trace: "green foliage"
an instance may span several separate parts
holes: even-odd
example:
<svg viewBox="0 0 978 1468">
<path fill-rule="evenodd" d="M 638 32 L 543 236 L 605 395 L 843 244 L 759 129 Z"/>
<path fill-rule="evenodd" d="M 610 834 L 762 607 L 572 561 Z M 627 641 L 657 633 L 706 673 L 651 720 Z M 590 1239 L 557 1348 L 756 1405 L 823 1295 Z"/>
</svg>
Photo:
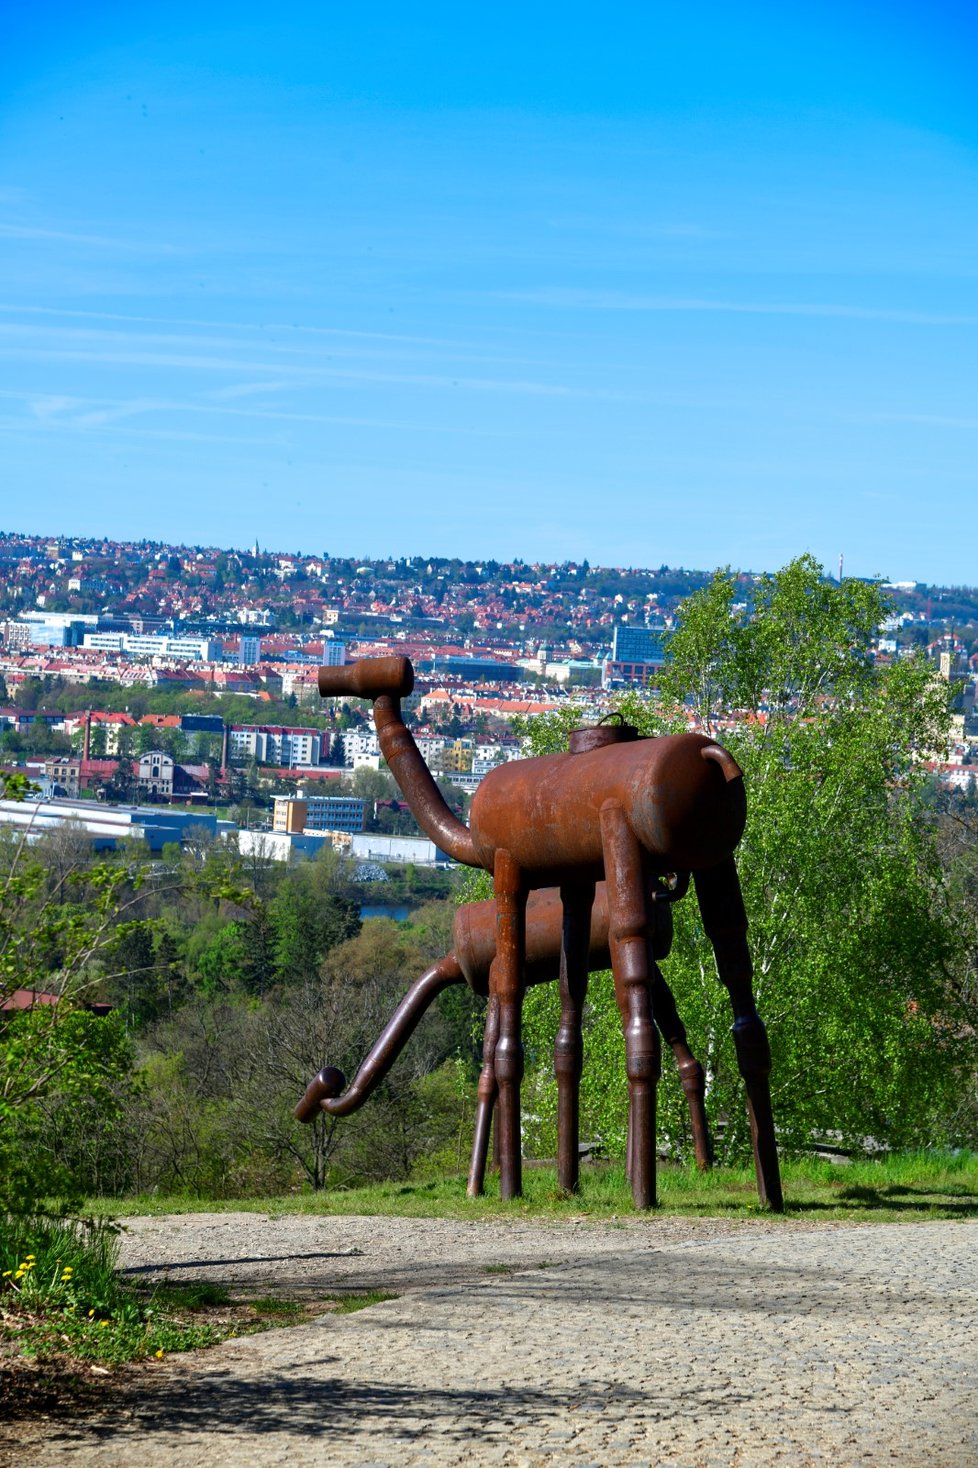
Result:
<svg viewBox="0 0 978 1468">
<path fill-rule="evenodd" d="M 976 1060 L 975 994 L 961 980 L 967 967 L 960 908 L 940 863 L 925 800 L 925 762 L 946 744 L 950 692 L 922 659 L 875 667 L 868 646 L 886 608 L 878 587 L 859 582 L 827 583 L 812 558 L 804 556 L 773 576 L 758 579 L 749 606 L 734 606 L 742 585 L 723 572 L 684 606 L 657 704 L 634 694 L 622 701 L 624 714 L 648 734 L 686 726 L 690 714 L 726 744 L 746 772 L 749 820 L 738 855 L 755 967 L 755 992 L 770 1033 L 774 1063 L 772 1088 L 781 1144 L 790 1151 L 828 1137 L 858 1147 L 867 1137 L 889 1146 L 968 1143 L 974 1140 L 973 1122 L 961 1101 L 973 1088 Z M 707 1104 L 722 1160 L 747 1156 L 749 1140 L 726 1003 L 692 895 L 675 907 L 675 945 L 664 970 L 707 1076 Z M 584 1131 L 620 1154 L 627 1106 L 618 1014 L 607 978 L 592 979 L 586 1037 Z M 526 1111 L 536 1119 L 532 1141 L 544 1154 L 552 1152 L 555 1104 L 550 1052 L 558 1005 L 551 985 L 528 995 L 526 1037 L 531 1072 Z M 690 1155 L 684 1100 L 668 1055 L 660 1095 L 659 1136 L 680 1156 Z M 563 731 L 535 724 L 530 737 L 542 753 Z"/>
<path fill-rule="evenodd" d="M 22 773 L 15 771 L 8 771 L 0 770 L 0 799 L 8 799 L 22 801 L 30 795 L 39 793 L 40 787 L 33 783 Z"/>
<path fill-rule="evenodd" d="M 126 869 L 99 862 L 80 868 L 72 864 L 53 871 L 26 857 L 20 847 L 8 853 L 0 904 L 0 997 L 6 999 L 20 990 L 51 996 L 55 1000 L 8 1012 L 0 1028 L 0 1212 L 31 1212 L 60 1197 L 64 1206 L 86 1181 L 58 1146 L 50 1125 L 55 1110 L 90 1110 L 100 1127 L 110 1126 L 116 1110 L 119 1090 L 132 1068 L 132 1050 L 119 1019 L 94 1015 L 83 1006 L 97 985 L 114 933 L 114 925 L 131 897 L 132 885 Z"/>
<path fill-rule="evenodd" d="M 276 974 L 282 983 L 296 983 L 315 973 L 326 954 L 340 942 L 355 935 L 360 926 L 359 901 L 350 893 L 334 893 L 330 901 L 323 901 L 312 863 L 299 868 L 294 879 L 282 887 L 269 908 L 275 936 L 273 951 Z"/>
<path fill-rule="evenodd" d="M 77 1360 L 114 1363 L 212 1344 L 223 1334 L 212 1326 L 182 1319 L 174 1314 L 176 1302 L 165 1299 L 165 1291 L 146 1300 L 121 1281 L 116 1271 L 118 1227 L 101 1218 L 73 1222 L 21 1217 L 0 1234 L 0 1307 L 3 1317 L 2 1336 L 22 1356 L 36 1360 L 68 1354 Z"/>
</svg>

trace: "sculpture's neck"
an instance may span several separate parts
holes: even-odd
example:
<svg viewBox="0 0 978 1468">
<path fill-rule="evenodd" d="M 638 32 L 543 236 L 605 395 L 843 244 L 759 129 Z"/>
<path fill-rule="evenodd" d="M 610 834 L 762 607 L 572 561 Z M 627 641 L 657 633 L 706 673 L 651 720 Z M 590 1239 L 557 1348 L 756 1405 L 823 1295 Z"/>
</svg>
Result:
<svg viewBox="0 0 978 1468">
<path fill-rule="evenodd" d="M 383 693 L 373 701 L 373 715 L 382 754 L 418 823 L 433 842 L 455 860 L 470 866 L 482 865 L 476 856 L 471 832 L 452 812 L 438 788 L 401 714 L 399 697 Z"/>
</svg>

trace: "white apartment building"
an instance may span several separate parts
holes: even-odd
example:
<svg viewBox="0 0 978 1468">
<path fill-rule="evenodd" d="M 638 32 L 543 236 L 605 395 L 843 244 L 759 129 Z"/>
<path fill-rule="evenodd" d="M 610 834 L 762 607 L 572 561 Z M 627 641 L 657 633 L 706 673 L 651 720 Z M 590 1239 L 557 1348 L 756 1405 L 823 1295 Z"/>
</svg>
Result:
<svg viewBox="0 0 978 1468">
<path fill-rule="evenodd" d="M 423 735 L 417 737 L 415 741 L 422 756 L 429 766 L 440 763 L 446 748 L 451 742 L 443 736 L 437 735 Z"/>
<path fill-rule="evenodd" d="M 477 738 L 476 745 L 476 758 L 485 762 L 500 763 L 521 758 L 522 754 L 520 743 L 516 739 L 496 740 Z"/>
<path fill-rule="evenodd" d="M 369 768 L 375 770 L 379 770 L 382 762 L 382 757 L 380 753 L 373 754 L 367 753 L 356 753 L 353 758 L 352 768 L 354 771 L 361 768 Z"/>
<path fill-rule="evenodd" d="M 330 638 L 325 638 L 323 646 L 322 665 L 329 666 L 343 666 L 346 661 L 346 643 Z"/>
<path fill-rule="evenodd" d="M 324 736 L 318 730 L 272 726 L 253 726 L 235 725 L 229 730 L 229 754 L 232 762 L 278 765 L 292 768 L 320 765 Z"/>
<path fill-rule="evenodd" d="M 222 660 L 223 649 L 220 643 L 204 638 L 170 636 L 165 634 L 147 635 L 122 632 L 96 632 L 84 634 L 83 645 L 87 649 L 120 653 L 132 658 L 170 657 L 187 660 L 212 662 Z"/>
<path fill-rule="evenodd" d="M 352 729 L 343 731 L 339 736 L 342 743 L 344 765 L 357 768 L 356 759 L 371 759 L 380 755 L 379 741 L 376 732 L 371 729 Z"/>
</svg>

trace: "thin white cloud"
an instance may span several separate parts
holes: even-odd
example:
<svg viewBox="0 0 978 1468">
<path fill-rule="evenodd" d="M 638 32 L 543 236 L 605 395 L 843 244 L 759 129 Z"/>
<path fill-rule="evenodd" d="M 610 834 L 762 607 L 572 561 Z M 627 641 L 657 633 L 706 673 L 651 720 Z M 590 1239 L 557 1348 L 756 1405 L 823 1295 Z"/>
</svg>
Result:
<svg viewBox="0 0 978 1468">
<path fill-rule="evenodd" d="M 348 338 L 452 348 L 460 344 L 449 339 L 406 334 L 376 332 L 345 328 L 314 326 L 296 322 L 246 322 L 192 318 L 179 318 L 49 307 L 0 302 L 0 312 L 38 316 L 50 316 L 68 319 L 82 319 L 147 325 L 256 333 L 263 334 L 270 332 L 292 333 L 331 338 Z"/>
<path fill-rule="evenodd" d="M 626 312 L 694 312 L 835 318 L 902 323 L 915 325 L 964 326 L 978 325 L 978 315 L 907 310 L 902 308 L 866 307 L 835 303 L 721 301 L 698 298 L 671 298 L 558 288 L 537 291 L 499 293 L 503 299 L 558 308 Z"/>
<path fill-rule="evenodd" d="M 471 344 L 439 339 L 274 323 L 247 323 L 176 319 L 71 311 L 0 304 L 0 313 L 93 320 L 121 324 L 166 326 L 170 331 L 140 333 L 94 327 L 89 328 L 64 325 L 39 325 L 18 321 L 0 322 L 0 335 L 27 336 L 33 341 L 60 338 L 66 340 L 123 342 L 127 344 L 174 345 L 199 351 L 203 346 L 235 352 L 245 347 L 287 357 L 313 358 L 328 353 L 328 357 L 377 355 L 386 348 L 426 348 L 450 361 L 505 367 L 553 368 L 553 362 L 472 350 Z M 250 344 L 226 335 L 210 337 L 177 332 L 176 327 L 234 333 L 252 333 L 255 339 Z M 281 371 L 279 367 L 264 370 Z"/>
<path fill-rule="evenodd" d="M 272 393 L 290 390 L 295 385 L 287 381 L 278 380 L 262 382 L 231 385 L 210 391 L 205 395 L 209 400 L 218 401 L 229 401 L 259 395 L 267 392 Z"/>
<path fill-rule="evenodd" d="M 102 249 L 112 249 L 133 253 L 183 255 L 190 252 L 168 243 L 136 240 L 120 236 L 106 236 L 58 230 L 0 221 L 0 239 L 58 242 Z"/>
<path fill-rule="evenodd" d="M 965 429 L 978 429 L 978 417 L 960 417 L 949 415 L 918 413 L 882 413 L 861 417 L 853 421 L 876 424 L 891 423 L 917 424 L 926 426 L 945 427 Z"/>
<path fill-rule="evenodd" d="M 194 414 L 207 416 L 255 419 L 272 422 L 296 423 L 416 432 L 499 438 L 510 437 L 495 428 L 474 428 L 449 422 L 425 423 L 416 419 L 404 420 L 247 407 L 237 408 L 219 405 L 213 401 L 215 394 L 205 393 L 196 401 L 162 398 L 148 398 L 118 401 L 49 396 L 40 399 L 30 392 L 0 389 L 0 397 L 25 402 L 33 416 L 27 426 L 37 427 L 39 422 L 57 429 L 86 431 L 110 428 L 126 419 L 151 413 Z M 6 419 L 5 426 L 23 428 L 26 420 Z"/>
<path fill-rule="evenodd" d="M 636 397 L 601 389 L 580 389 L 560 384 L 519 379 L 489 378 L 431 373 L 400 372 L 348 367 L 337 368 L 290 363 L 289 372 L 308 381 L 385 383 L 424 388 L 449 388 L 469 391 L 556 398 L 616 400 Z M 78 362 L 101 365 L 167 368 L 205 372 L 270 374 L 276 371 L 276 364 L 259 361 L 241 361 L 227 356 L 211 356 L 188 352 L 164 352 L 120 347 L 116 348 L 0 347 L 0 357 L 15 361 Z"/>
<path fill-rule="evenodd" d="M 39 420 L 47 420 L 73 410 L 81 406 L 83 400 L 74 396 L 49 394 L 40 396 L 31 396 L 29 400 L 29 407 L 35 418 Z"/>
</svg>

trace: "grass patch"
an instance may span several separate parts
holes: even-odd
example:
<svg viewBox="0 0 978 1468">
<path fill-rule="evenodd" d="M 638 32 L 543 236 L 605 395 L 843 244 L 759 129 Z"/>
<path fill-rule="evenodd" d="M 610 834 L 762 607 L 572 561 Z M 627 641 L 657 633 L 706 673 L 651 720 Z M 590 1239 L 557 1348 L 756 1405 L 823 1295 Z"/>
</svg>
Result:
<svg viewBox="0 0 978 1468">
<path fill-rule="evenodd" d="M 482 1273 L 490 1275 L 504 1275 L 516 1272 L 516 1266 L 502 1263 L 483 1266 Z"/>
<path fill-rule="evenodd" d="M 165 1281 L 158 1284 L 152 1289 L 151 1298 L 153 1303 L 165 1309 L 197 1311 L 229 1305 L 232 1299 L 225 1287 L 209 1282 L 198 1282 L 176 1283 Z"/>
<path fill-rule="evenodd" d="M 399 1298 L 397 1293 L 381 1290 L 375 1290 L 361 1294 L 344 1296 L 337 1301 L 333 1308 L 333 1313 L 340 1314 L 352 1313 L 383 1302 Z"/>
<path fill-rule="evenodd" d="M 121 1281 L 116 1271 L 118 1229 L 106 1220 L 71 1221 L 44 1219 L 11 1219 L 0 1234 L 0 1341 L 9 1355 L 38 1363 L 57 1357 L 108 1366 L 215 1343 L 223 1335 L 213 1325 L 192 1317 L 204 1306 L 227 1301 L 227 1293 L 211 1285 L 162 1285 L 147 1294 Z"/>
<path fill-rule="evenodd" d="M 305 1308 L 300 1301 L 281 1297 L 269 1296 L 251 1300 L 249 1306 L 250 1310 L 259 1315 L 294 1315 L 304 1313 Z"/>
<path fill-rule="evenodd" d="M 633 1216 L 631 1194 L 621 1165 L 584 1165 L 579 1194 L 568 1197 L 559 1192 L 553 1167 L 535 1166 L 524 1169 L 524 1197 L 507 1203 L 499 1199 L 497 1178 L 488 1178 L 486 1196 L 472 1201 L 465 1196 L 465 1177 L 453 1176 L 406 1185 L 402 1182 L 250 1199 L 218 1200 L 186 1196 L 113 1198 L 108 1205 L 118 1216 L 215 1211 L 258 1211 L 275 1217 L 289 1214 L 439 1217 L 472 1220 L 518 1216 L 554 1220 L 587 1217 L 621 1227 Z M 858 1222 L 893 1222 L 978 1217 L 978 1152 L 914 1152 L 841 1164 L 815 1158 L 783 1162 L 786 1217 Z M 658 1169 L 658 1206 L 654 1215 L 748 1218 L 767 1214 L 758 1203 L 752 1168 L 718 1168 L 707 1174 L 665 1162 Z"/>
</svg>

